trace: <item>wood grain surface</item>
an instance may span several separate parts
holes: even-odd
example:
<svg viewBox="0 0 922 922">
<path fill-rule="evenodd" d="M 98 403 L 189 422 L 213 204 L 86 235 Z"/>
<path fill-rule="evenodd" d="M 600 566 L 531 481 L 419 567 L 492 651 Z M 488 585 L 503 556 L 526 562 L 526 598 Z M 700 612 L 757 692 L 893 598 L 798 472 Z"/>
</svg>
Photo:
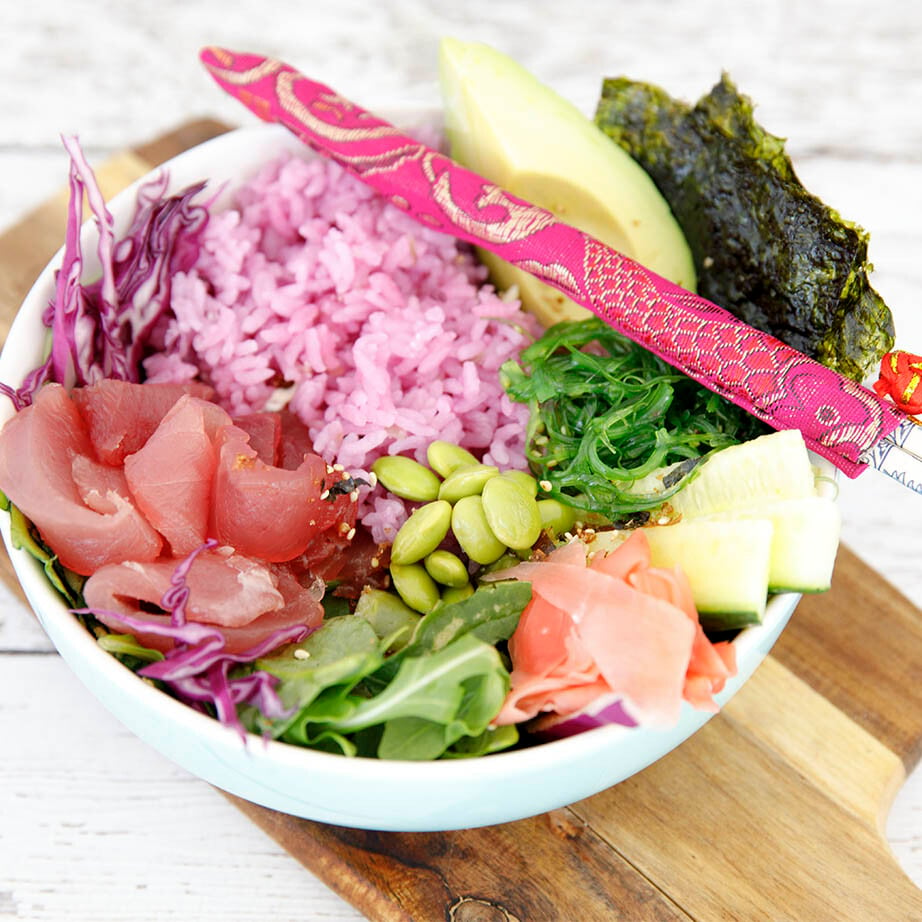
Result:
<svg viewBox="0 0 922 922">
<path fill-rule="evenodd" d="M 883 821 L 895 792 L 922 755 L 922 613 L 847 548 L 841 549 L 832 591 L 803 601 L 771 656 L 717 718 L 674 753 L 618 786 L 565 809 L 507 825 L 439 834 L 362 832 L 300 820 L 229 798 L 248 817 L 321 880 L 370 919 L 469 922 L 493 920 L 732 920 L 902 922 L 922 921 L 922 894 L 896 864 L 883 836 Z M 32 279 L 60 240 L 60 199 L 34 212 L 0 238 L 0 319 L 7 321 L 19 300 L 24 279 Z M 177 132 L 107 162 L 99 173 L 108 195 L 167 155 L 222 129 L 220 122 L 186 124 Z"/>
</svg>

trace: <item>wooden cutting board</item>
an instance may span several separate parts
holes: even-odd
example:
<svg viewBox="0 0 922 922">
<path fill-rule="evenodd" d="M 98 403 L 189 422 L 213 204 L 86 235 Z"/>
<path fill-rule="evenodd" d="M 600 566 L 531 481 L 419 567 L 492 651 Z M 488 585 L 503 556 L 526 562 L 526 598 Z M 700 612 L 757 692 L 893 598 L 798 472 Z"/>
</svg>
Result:
<svg viewBox="0 0 922 922">
<path fill-rule="evenodd" d="M 386 922 L 569 922 L 699 920 L 703 922 L 922 922 L 922 894 L 895 864 L 884 837 L 883 823 L 895 792 L 922 755 L 922 612 L 847 549 L 841 549 L 831 592 L 804 600 L 770 656 L 718 717 L 673 753 L 620 785 L 565 809 L 503 826 L 438 834 L 365 832 L 304 821 L 230 798 L 232 802 L 324 882 L 371 919 Z M 5 337 L 18 303 L 63 238 L 65 195 L 61 194 L 0 236 L 0 338 Z M 107 197 L 166 158 L 225 129 L 218 122 L 200 119 L 97 167 Z M 3 577 L 13 586 L 16 582 L 4 554 Z"/>
</svg>

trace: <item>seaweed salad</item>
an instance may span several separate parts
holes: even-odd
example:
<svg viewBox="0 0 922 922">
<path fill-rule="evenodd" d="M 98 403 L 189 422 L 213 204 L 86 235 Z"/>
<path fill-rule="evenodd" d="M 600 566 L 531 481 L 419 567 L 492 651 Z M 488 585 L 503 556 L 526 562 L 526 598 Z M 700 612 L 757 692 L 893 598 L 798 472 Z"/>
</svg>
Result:
<svg viewBox="0 0 922 922">
<path fill-rule="evenodd" d="M 889 309 L 868 281 L 868 234 L 807 191 L 796 176 L 782 139 L 765 132 L 754 120 L 752 102 L 725 75 L 692 107 L 655 86 L 621 77 L 604 80 L 595 118 L 597 125 L 645 168 L 671 207 L 692 251 L 700 295 L 849 378 L 863 381 L 893 344 L 893 320 Z"/>
</svg>

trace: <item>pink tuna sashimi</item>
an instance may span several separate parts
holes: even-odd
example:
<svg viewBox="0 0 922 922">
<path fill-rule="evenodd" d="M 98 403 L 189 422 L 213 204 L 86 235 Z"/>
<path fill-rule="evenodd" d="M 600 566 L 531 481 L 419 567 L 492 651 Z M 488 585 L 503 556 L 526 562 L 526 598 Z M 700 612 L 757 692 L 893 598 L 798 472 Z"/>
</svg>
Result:
<svg viewBox="0 0 922 922">
<path fill-rule="evenodd" d="M 191 566 L 186 581 L 189 594 L 185 610 L 187 620 L 218 626 L 225 637 L 227 653 L 239 653 L 257 645 L 278 629 L 298 625 L 314 628 L 322 621 L 323 611 L 316 592 L 303 586 L 289 568 L 273 566 L 238 555 L 216 551 L 201 553 Z M 102 568 L 89 578 L 84 587 L 85 603 L 105 625 L 118 632 L 125 631 L 119 620 L 105 613 L 126 614 L 156 624 L 170 623 L 171 614 L 154 612 L 170 586 L 179 560 L 163 559 L 149 563 L 126 563 Z M 173 640 L 142 631 L 131 631 L 142 644 L 164 652 L 173 646 Z"/>
<path fill-rule="evenodd" d="M 125 457 L 124 468 L 128 484 L 138 507 L 148 520 L 167 541 L 174 556 L 186 556 L 205 542 L 209 523 L 213 483 L 217 461 L 215 443 L 218 431 L 231 424 L 231 417 L 217 405 L 193 396 L 183 395 L 174 403 L 145 444 L 136 452 Z"/>
<path fill-rule="evenodd" d="M 127 560 L 150 561 L 159 555 L 163 541 L 130 500 L 110 489 L 111 481 L 102 482 L 97 494 L 111 503 L 112 512 L 101 512 L 87 505 L 82 498 L 92 492 L 85 478 L 93 466 L 93 450 L 82 418 L 66 390 L 59 384 L 48 384 L 35 395 L 33 404 L 21 410 L 7 422 L 0 433 L 0 488 L 36 527 L 63 565 L 85 576 L 106 564 Z M 79 487 L 75 479 L 75 468 L 81 479 Z"/>
<path fill-rule="evenodd" d="M 94 511 L 105 514 L 115 513 L 118 507 L 115 497 L 119 497 L 126 501 L 130 502 L 132 498 L 123 468 L 106 465 L 85 455 L 76 455 L 73 460 L 72 474 L 77 491 L 84 504 Z"/>
<path fill-rule="evenodd" d="M 278 413 L 281 429 L 277 465 L 287 470 L 295 470 L 300 466 L 307 454 L 315 454 L 308 428 L 299 417 L 286 407 Z"/>
<path fill-rule="evenodd" d="M 259 460 L 270 465 L 275 465 L 279 464 L 282 437 L 282 427 L 279 413 L 266 411 L 233 417 L 233 424 L 247 433 L 250 447 L 255 451 Z"/>
<path fill-rule="evenodd" d="M 356 504 L 346 495 L 336 497 L 327 494 L 341 476 L 331 470 L 319 455 L 306 454 L 296 470 L 287 470 L 262 462 L 248 442 L 246 433 L 236 427 L 228 427 L 219 434 L 219 457 L 214 486 L 212 533 L 220 542 L 246 555 L 274 562 L 290 560 L 305 552 L 317 535 L 334 526 L 344 525 L 348 529 L 354 521 Z"/>
<path fill-rule="evenodd" d="M 126 456 L 140 449 L 147 441 L 166 414 L 181 396 L 189 394 L 208 400 L 214 395 L 211 387 L 195 382 L 183 384 L 151 383 L 141 384 L 112 379 L 106 379 L 92 385 L 74 389 L 72 395 L 74 402 L 86 422 L 90 440 L 100 461 L 112 465 L 120 465 Z"/>
</svg>

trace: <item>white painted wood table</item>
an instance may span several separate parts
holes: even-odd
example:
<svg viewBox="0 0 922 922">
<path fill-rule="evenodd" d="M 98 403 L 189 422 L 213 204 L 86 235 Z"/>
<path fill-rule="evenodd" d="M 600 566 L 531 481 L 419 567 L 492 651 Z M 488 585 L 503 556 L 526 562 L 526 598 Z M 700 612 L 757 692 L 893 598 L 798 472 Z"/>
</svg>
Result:
<svg viewBox="0 0 922 922">
<path fill-rule="evenodd" d="M 236 104 L 220 95 L 197 63 L 197 50 L 208 43 L 280 56 L 369 107 L 397 102 L 437 103 L 436 50 L 440 34 L 482 39 L 514 55 L 568 98 L 591 112 L 602 75 L 625 74 L 659 83 L 677 95 L 697 99 L 726 70 L 758 104 L 757 116 L 768 129 L 789 139 L 788 148 L 806 186 L 871 232 L 875 283 L 897 316 L 898 345 L 922 352 L 922 4 L 906 2 L 696 2 L 498 2 L 494 0 L 307 3 L 289 0 L 127 2 L 123 0 L 7 0 L 0 12 L 0 227 L 7 226 L 65 182 L 66 162 L 57 138 L 61 132 L 78 132 L 92 161 L 151 138 L 188 118 L 208 114 L 234 123 L 250 120 Z M 128 734 L 80 685 L 55 654 L 31 615 L 10 595 L 0 592 L 0 920 L 105 920 L 348 920 L 361 918 L 204 783 L 190 777 Z M 922 500 L 872 473 L 843 486 L 844 541 L 918 603 L 922 598 Z M 922 770 L 914 773 L 894 804 L 885 829 L 899 862 L 922 885 Z"/>
</svg>

